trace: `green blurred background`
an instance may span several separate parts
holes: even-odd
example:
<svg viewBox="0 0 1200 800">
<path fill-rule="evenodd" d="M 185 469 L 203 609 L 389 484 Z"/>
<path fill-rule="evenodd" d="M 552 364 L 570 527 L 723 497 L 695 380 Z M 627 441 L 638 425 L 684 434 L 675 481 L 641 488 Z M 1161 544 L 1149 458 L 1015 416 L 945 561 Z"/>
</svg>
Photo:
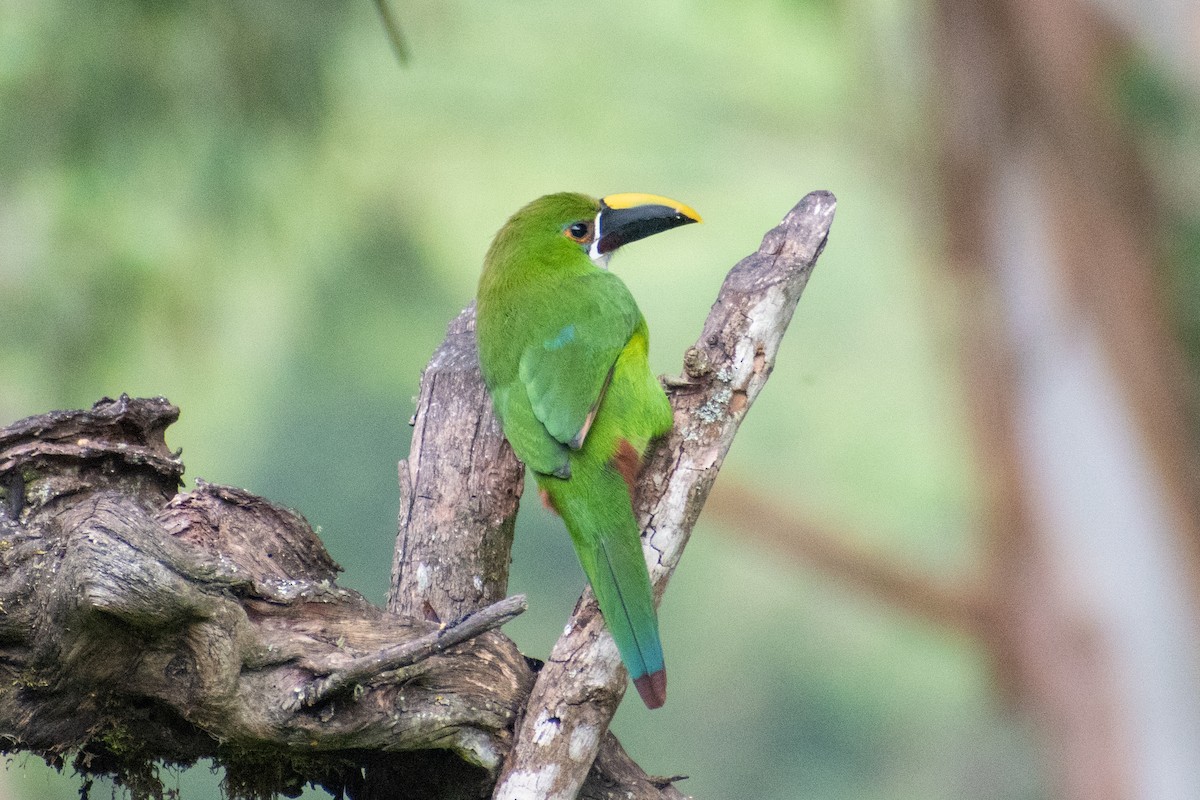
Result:
<svg viewBox="0 0 1200 800">
<path fill-rule="evenodd" d="M 892 0 L 560 3 L 406 2 L 396 5 L 413 57 L 400 68 L 369 1 L 0 0 L 0 424 L 55 408 L 86 407 L 106 394 L 164 395 L 183 410 L 167 441 L 182 449 L 188 476 L 241 486 L 302 511 L 345 569 L 344 583 L 381 602 L 387 587 L 397 505 L 396 462 L 406 454 L 420 371 L 455 313 L 471 300 L 483 251 L 508 214 L 535 196 L 556 190 L 661 192 L 695 206 L 707 224 L 643 242 L 614 261 L 652 325 L 654 367 L 676 373 L 727 270 L 810 189 L 831 189 L 840 200 L 832 238 L 800 305 L 769 387 L 745 423 L 720 480 L 752 483 L 807 517 L 843 526 L 936 575 L 955 575 L 971 564 L 979 544 L 969 537 L 978 501 L 949 318 L 934 273 L 939 247 L 929 160 L 928 71 L 919 8 Z M 614 731 L 650 774 L 688 774 L 683 791 L 713 798 L 1044 798 L 1030 733 L 994 699 L 985 656 L 966 639 L 904 616 L 701 520 L 661 611 L 671 671 L 671 702 L 659 713 L 625 703 Z M 519 522 L 510 590 L 529 594 L 531 611 L 506 628 L 528 655 L 545 658 L 584 583 L 560 523 L 529 503 Z M 3 779 L 12 798 L 69 798 L 79 781 L 18 758 Z M 213 796 L 217 781 L 202 767 L 173 779 L 189 799 Z"/>
</svg>

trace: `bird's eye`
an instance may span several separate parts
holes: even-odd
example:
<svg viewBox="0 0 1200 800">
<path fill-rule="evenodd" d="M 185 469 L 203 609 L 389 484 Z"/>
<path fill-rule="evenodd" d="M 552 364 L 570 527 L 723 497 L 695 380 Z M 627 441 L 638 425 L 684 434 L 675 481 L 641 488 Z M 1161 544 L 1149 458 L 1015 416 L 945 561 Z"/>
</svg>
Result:
<svg viewBox="0 0 1200 800">
<path fill-rule="evenodd" d="M 591 238 L 592 224 L 587 221 L 579 221 L 570 225 L 564 232 L 567 237 L 577 242 L 584 243 L 588 242 Z"/>
</svg>

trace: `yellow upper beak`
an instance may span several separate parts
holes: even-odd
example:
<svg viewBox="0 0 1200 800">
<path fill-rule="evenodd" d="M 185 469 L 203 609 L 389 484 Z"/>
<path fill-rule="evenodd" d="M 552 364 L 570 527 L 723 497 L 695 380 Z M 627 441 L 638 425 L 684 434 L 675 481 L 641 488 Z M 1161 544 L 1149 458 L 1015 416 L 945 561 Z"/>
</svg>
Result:
<svg viewBox="0 0 1200 800">
<path fill-rule="evenodd" d="M 652 194 L 632 192 L 612 194 L 601 198 L 601 202 L 607 207 L 615 209 L 625 209 L 648 205 L 659 205 L 671 208 L 698 224 L 703 220 L 696 211 L 687 205 L 666 197 Z"/>
</svg>

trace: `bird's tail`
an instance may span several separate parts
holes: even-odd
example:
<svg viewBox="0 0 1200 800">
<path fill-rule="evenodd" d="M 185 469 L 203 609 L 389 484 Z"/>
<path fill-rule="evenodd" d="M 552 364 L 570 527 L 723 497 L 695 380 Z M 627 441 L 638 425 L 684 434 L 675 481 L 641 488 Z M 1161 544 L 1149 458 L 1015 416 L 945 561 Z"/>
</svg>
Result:
<svg viewBox="0 0 1200 800">
<path fill-rule="evenodd" d="M 582 566 L 591 584 L 604 619 L 643 702 L 651 709 L 660 707 L 666 700 L 666 676 L 657 620 L 646 564 L 627 486 L 620 474 L 613 468 L 579 464 L 568 481 L 548 477 L 542 485 L 554 507 L 562 517 L 571 535 Z"/>
</svg>

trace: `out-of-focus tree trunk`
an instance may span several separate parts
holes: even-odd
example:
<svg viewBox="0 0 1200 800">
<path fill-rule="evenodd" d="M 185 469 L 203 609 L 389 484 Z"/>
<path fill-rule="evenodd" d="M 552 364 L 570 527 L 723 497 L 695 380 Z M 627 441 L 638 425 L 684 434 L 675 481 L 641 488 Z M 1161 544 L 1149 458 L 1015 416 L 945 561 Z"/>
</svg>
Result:
<svg viewBox="0 0 1200 800">
<path fill-rule="evenodd" d="M 1067 0 L 988 3 L 944 0 L 936 5 L 945 220 L 953 272 L 964 308 L 964 360 L 989 502 L 987 517 L 992 581 L 1000 624 L 996 646 L 1000 675 L 1040 726 L 1057 795 L 1072 800 L 1193 797 L 1200 782 L 1200 524 L 1195 454 L 1189 445 L 1182 362 L 1166 321 L 1156 266 L 1154 193 L 1104 93 L 1123 37 L 1095 5 Z"/>
</svg>

